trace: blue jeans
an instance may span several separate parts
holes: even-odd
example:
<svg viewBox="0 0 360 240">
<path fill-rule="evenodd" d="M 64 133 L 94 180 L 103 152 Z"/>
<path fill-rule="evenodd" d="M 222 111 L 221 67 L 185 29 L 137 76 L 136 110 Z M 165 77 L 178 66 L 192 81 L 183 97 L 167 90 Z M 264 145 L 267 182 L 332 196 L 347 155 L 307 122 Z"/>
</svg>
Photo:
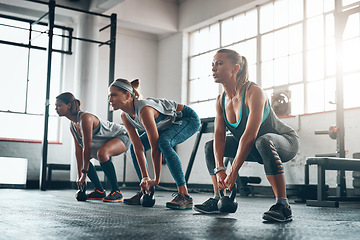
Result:
<svg viewBox="0 0 360 240">
<path fill-rule="evenodd" d="M 199 130 L 200 124 L 200 120 L 198 116 L 194 110 L 185 105 L 182 111 L 183 116 L 180 120 L 181 124 L 174 123 L 168 128 L 164 130 L 159 131 L 159 135 L 158 144 L 160 150 L 176 183 L 177 187 L 182 186 L 186 184 L 185 177 L 182 168 L 181 162 L 178 156 L 173 147 L 183 142 L 189 138 L 193 135 Z M 140 181 L 142 178 L 142 176 L 134 150 L 133 146 L 131 143 L 130 150 L 134 166 L 139 179 Z M 145 131 L 140 137 L 142 143 L 144 148 L 145 152 L 151 149 L 147 134 Z"/>
</svg>

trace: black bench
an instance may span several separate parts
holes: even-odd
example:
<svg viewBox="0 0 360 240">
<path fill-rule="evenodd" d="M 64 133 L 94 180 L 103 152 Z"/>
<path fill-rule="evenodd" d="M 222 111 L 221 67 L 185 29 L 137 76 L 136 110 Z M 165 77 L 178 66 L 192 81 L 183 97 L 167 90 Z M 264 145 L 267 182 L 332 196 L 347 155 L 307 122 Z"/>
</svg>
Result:
<svg viewBox="0 0 360 240">
<path fill-rule="evenodd" d="M 56 170 L 69 171 L 70 171 L 70 164 L 60 164 L 50 163 L 52 164 L 47 164 L 48 173 L 47 178 L 47 187 L 50 188 L 52 179 L 52 171 Z M 99 165 L 94 165 L 96 171 L 103 171 L 101 166 Z M 104 183 L 106 186 L 107 180 L 105 174 L 104 175 Z M 106 187 L 105 185 L 104 187 Z"/>
<path fill-rule="evenodd" d="M 309 185 L 309 165 L 317 165 L 317 200 L 307 200 L 306 203 L 307 206 L 335 207 L 339 207 L 339 201 L 350 201 L 354 200 L 356 201 L 360 200 L 360 198 L 355 198 L 344 196 L 342 196 L 345 191 L 346 194 L 346 188 L 345 184 L 341 184 L 339 181 L 345 182 L 345 179 L 338 179 L 338 187 L 341 189 L 337 189 L 337 196 L 326 196 L 325 175 L 326 170 L 349 171 L 360 171 L 360 160 L 349 158 L 325 157 L 310 157 L 306 159 L 305 170 L 305 185 Z"/>
</svg>

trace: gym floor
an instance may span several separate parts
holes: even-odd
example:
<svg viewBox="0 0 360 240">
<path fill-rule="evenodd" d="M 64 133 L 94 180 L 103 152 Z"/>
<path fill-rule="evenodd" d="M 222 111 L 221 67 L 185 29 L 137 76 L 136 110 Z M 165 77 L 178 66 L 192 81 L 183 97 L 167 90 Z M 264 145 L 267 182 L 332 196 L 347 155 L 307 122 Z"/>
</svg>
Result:
<svg viewBox="0 0 360 240">
<path fill-rule="evenodd" d="M 292 203 L 294 221 L 287 223 L 263 223 L 262 214 L 274 203 L 274 199 L 258 197 L 236 198 L 239 205 L 237 212 L 233 214 L 221 215 L 207 215 L 198 213 L 193 210 L 187 210 L 183 211 L 167 209 L 164 204 L 173 198 L 172 192 L 164 191 L 155 192 L 156 204 L 151 208 L 145 208 L 141 206 L 129 206 L 122 203 L 107 203 L 100 201 L 77 202 L 75 198 L 75 190 L 50 190 L 46 191 L 22 189 L 0 189 L 0 239 L 124 239 L 218 239 L 359 239 L 360 227 L 360 203 L 350 202 L 341 202 L 339 208 L 332 208 L 310 207 L 300 203 Z M 195 203 L 200 203 L 208 199 L 213 194 L 207 193 L 191 193 Z M 132 196 L 137 192 L 133 190 L 122 190 L 125 198 Z"/>
</svg>

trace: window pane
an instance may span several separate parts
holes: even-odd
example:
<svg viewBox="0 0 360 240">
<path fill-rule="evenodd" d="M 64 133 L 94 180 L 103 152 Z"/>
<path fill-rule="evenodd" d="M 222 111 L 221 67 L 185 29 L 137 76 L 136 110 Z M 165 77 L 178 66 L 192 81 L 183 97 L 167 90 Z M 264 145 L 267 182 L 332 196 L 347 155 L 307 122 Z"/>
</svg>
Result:
<svg viewBox="0 0 360 240">
<path fill-rule="evenodd" d="M 291 114 L 294 115 L 299 114 L 303 114 L 304 112 L 304 86 L 303 84 L 299 84 L 297 85 L 293 85 L 289 86 L 289 90 L 291 91 Z"/>
<path fill-rule="evenodd" d="M 288 68 L 289 70 L 288 63 L 288 57 L 281 57 L 283 58 L 275 59 L 274 62 L 274 85 L 277 86 L 288 84 Z"/>
<path fill-rule="evenodd" d="M 267 34 L 262 36 L 261 41 L 261 55 L 262 61 L 272 60 L 274 56 L 273 57 L 274 51 L 274 47 L 273 43 L 274 39 L 272 31 L 271 33 Z"/>
<path fill-rule="evenodd" d="M 38 46 L 47 48 L 48 46 L 48 36 L 47 32 L 48 28 L 47 26 L 38 25 L 34 25 L 33 28 L 31 39 L 31 44 L 35 46 Z"/>
<path fill-rule="evenodd" d="M 327 16 L 326 14 L 325 31 L 325 40 L 326 44 L 331 44 L 335 43 L 334 25 L 334 18 L 333 14 L 328 14 Z"/>
<path fill-rule="evenodd" d="M 309 18 L 323 13 L 323 0 L 308 0 L 306 1 L 306 5 L 307 17 Z"/>
<path fill-rule="evenodd" d="M 308 20 L 307 23 L 307 48 L 310 49 L 324 45 L 324 33 L 323 16 L 319 16 Z"/>
<path fill-rule="evenodd" d="M 360 35 L 360 14 L 358 13 L 356 14 L 350 15 L 348 19 L 347 23 L 345 27 L 343 38 L 346 39 L 353 38 L 351 37 L 356 37 Z"/>
<path fill-rule="evenodd" d="M 273 4 L 272 2 L 268 4 L 266 4 L 260 7 L 260 33 L 264 33 L 273 30 Z"/>
<path fill-rule="evenodd" d="M 256 44 L 256 39 L 252 39 L 235 45 L 231 48 L 233 49 L 239 53 L 241 55 L 245 56 L 249 64 L 257 63 L 256 62 L 257 51 Z"/>
<path fill-rule="evenodd" d="M 355 73 L 357 74 L 353 74 L 344 76 L 344 107 L 346 108 L 359 107 L 360 105 L 360 96 L 359 92 L 360 86 L 360 80 L 359 82 L 360 77 L 360 73 Z"/>
<path fill-rule="evenodd" d="M 214 80 L 212 76 L 211 77 L 203 78 L 195 80 L 190 81 L 190 86 L 189 101 L 192 102 L 200 101 L 205 100 L 216 98 L 219 93 L 219 84 L 214 82 Z M 206 89 L 206 91 L 203 90 Z"/>
<path fill-rule="evenodd" d="M 342 5 L 345 6 L 349 5 L 350 4 L 358 2 L 360 0 L 342 0 Z"/>
<path fill-rule="evenodd" d="M 30 57 L 30 65 L 28 91 L 28 104 L 27 108 L 29 113 L 34 113 L 39 114 L 44 113 L 46 84 L 47 80 L 47 51 L 44 51 L 32 49 Z"/>
<path fill-rule="evenodd" d="M 292 54 L 301 52 L 303 49 L 303 33 L 302 24 L 298 24 L 291 27 L 289 27 L 289 54 Z"/>
<path fill-rule="evenodd" d="M 282 57 L 288 55 L 288 45 L 289 41 L 288 36 L 288 28 L 287 28 L 274 32 L 274 56 L 275 58 Z"/>
<path fill-rule="evenodd" d="M 244 28 L 246 31 L 246 38 L 250 38 L 256 36 L 257 34 L 257 10 L 255 9 L 247 12 L 246 11 L 245 18 L 245 28 Z"/>
<path fill-rule="evenodd" d="M 31 140 L 43 140 L 44 120 L 44 116 L 22 114 L 6 113 L 0 113 L 0 117 L 3 124 L 0 124 L 0 137 L 3 138 L 26 139 Z M 48 137 L 48 141 L 58 141 L 57 133 L 58 129 L 59 119 L 58 117 L 53 117 L 49 117 L 49 121 L 48 130 L 49 128 Z M 14 127 L 8 127 L 10 126 L 16 126 L 16 131 L 14 131 Z"/>
<path fill-rule="evenodd" d="M 21 22 L 13 20 L 2 18 L 0 18 L 0 22 L 5 25 L 9 25 L 10 26 L 6 26 L 0 25 L 0 39 L 6 41 L 14 42 L 19 43 L 28 44 L 29 36 L 29 32 L 30 31 L 17 28 L 9 27 L 12 26 L 29 29 L 29 23 Z"/>
<path fill-rule="evenodd" d="M 296 54 L 294 55 L 290 55 L 289 58 L 289 82 L 291 83 L 302 82 L 303 80 L 303 61 L 302 54 Z"/>
<path fill-rule="evenodd" d="M 303 0 L 289 0 L 289 24 L 299 21 L 303 19 Z"/>
<path fill-rule="evenodd" d="M 274 18 L 274 28 L 278 28 L 288 25 L 288 0 L 278 0 L 274 2 L 274 16 L 277 16 L 275 17 Z"/>
<path fill-rule="evenodd" d="M 235 20 L 234 18 L 230 18 L 223 21 L 222 22 L 222 33 L 221 31 L 222 37 L 222 46 L 225 46 L 233 43 L 236 41 L 237 37 L 236 35 L 238 35 L 240 31 L 235 31 L 235 29 L 239 29 L 239 27 L 240 26 L 236 25 Z"/>
<path fill-rule="evenodd" d="M 324 82 L 322 79 L 321 81 L 311 82 L 313 83 L 308 83 L 307 88 L 308 110 L 308 113 L 311 113 L 324 111 Z"/>
<path fill-rule="evenodd" d="M 190 68 L 191 66 L 190 73 L 190 79 L 195 79 L 200 78 L 207 77 L 212 75 L 211 65 L 212 63 L 213 57 L 215 54 L 215 52 L 211 52 L 206 54 L 205 54 L 194 57 L 190 59 Z"/>
<path fill-rule="evenodd" d="M 212 101 L 211 101 L 199 103 L 189 105 L 198 115 L 201 118 L 212 117 L 216 116 L 216 101 L 214 100 Z"/>
<path fill-rule="evenodd" d="M 326 12 L 333 11 L 335 7 L 335 1 L 333 0 L 324 0 L 324 13 Z"/>
<path fill-rule="evenodd" d="M 356 70 L 360 70 L 360 37 L 351 40 L 345 41 L 344 40 L 343 47 L 343 68 L 344 72 L 348 72 Z"/>
<path fill-rule="evenodd" d="M 190 46 L 191 44 L 190 51 L 191 55 L 195 55 L 204 52 L 209 51 L 207 50 L 218 48 L 220 45 L 220 41 L 219 24 L 217 23 L 210 26 L 206 27 L 194 32 L 190 35 Z M 208 40 L 211 39 L 211 41 Z"/>
<path fill-rule="evenodd" d="M 335 46 L 333 43 L 332 45 L 326 46 L 326 60 L 325 58 L 326 64 L 326 75 L 328 76 L 335 75 L 336 73 L 336 55 Z"/>
<path fill-rule="evenodd" d="M 1 82 L 2 84 L 0 90 L 0 110 L 7 111 L 14 111 L 21 112 L 25 110 L 26 89 L 27 69 L 27 65 L 28 49 L 24 48 L 18 47 L 2 44 L 0 44 L 0 62 Z"/>
<path fill-rule="evenodd" d="M 273 86 L 274 82 L 273 75 L 274 75 L 273 71 L 274 71 L 273 61 L 266 61 L 268 62 L 264 62 L 261 64 L 261 68 L 262 78 L 261 76 L 262 82 L 262 87 L 265 88 L 269 88 Z"/>
<path fill-rule="evenodd" d="M 325 79 L 325 111 L 336 110 L 336 89 L 336 83 L 335 78 Z"/>
<path fill-rule="evenodd" d="M 323 48 L 318 48 L 320 49 L 315 49 L 308 52 L 307 55 L 307 71 L 308 69 L 307 79 L 308 81 L 312 81 L 322 79 L 324 78 L 324 57 Z"/>
<path fill-rule="evenodd" d="M 257 67 L 256 64 L 253 64 L 248 66 L 249 72 L 249 77 L 250 81 L 257 82 L 257 70 L 256 72 Z"/>
</svg>

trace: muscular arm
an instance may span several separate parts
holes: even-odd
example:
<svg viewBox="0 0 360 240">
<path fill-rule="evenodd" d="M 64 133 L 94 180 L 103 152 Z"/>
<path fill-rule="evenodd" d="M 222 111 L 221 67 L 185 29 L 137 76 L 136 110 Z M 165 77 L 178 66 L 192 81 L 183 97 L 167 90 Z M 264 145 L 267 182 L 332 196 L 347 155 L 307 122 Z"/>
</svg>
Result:
<svg viewBox="0 0 360 240">
<path fill-rule="evenodd" d="M 228 177 L 225 182 L 228 188 L 233 188 L 232 187 L 235 182 L 240 168 L 246 159 L 252 148 L 257 136 L 261 123 L 263 116 L 264 109 L 266 102 L 266 97 L 260 87 L 256 86 L 252 86 L 249 90 L 246 97 L 245 102 L 249 109 L 250 110 L 245 130 L 240 140 L 236 155 Z"/>
<path fill-rule="evenodd" d="M 156 110 L 150 107 L 144 107 L 141 111 L 140 116 L 148 137 L 151 148 L 151 155 L 154 167 L 155 179 L 154 179 L 157 184 L 160 182 L 161 160 L 161 154 L 160 150 L 158 146 L 158 142 L 159 136 L 158 131 L 156 125 L 155 119 L 159 114 Z"/>
<path fill-rule="evenodd" d="M 80 122 L 81 120 L 81 127 L 83 142 L 83 169 L 88 170 L 89 168 L 90 161 L 91 157 L 91 152 L 92 140 L 93 136 L 92 134 L 94 123 L 94 116 L 92 115 L 87 113 L 82 116 Z"/>
<path fill-rule="evenodd" d="M 216 106 L 216 116 L 214 124 L 214 146 L 213 148 L 217 167 L 222 166 L 223 166 L 223 159 L 224 155 L 225 143 L 226 127 L 223 119 L 222 106 L 221 104 L 222 94 L 217 97 Z"/>
<path fill-rule="evenodd" d="M 72 135 L 74 140 L 75 148 L 75 153 L 77 164 L 77 168 L 78 176 L 79 178 L 82 174 L 81 170 L 83 166 L 83 155 L 81 146 L 78 143 L 74 134 L 72 130 L 70 129 Z"/>
<path fill-rule="evenodd" d="M 141 171 L 142 177 L 144 178 L 148 177 L 148 173 L 146 167 L 146 161 L 144 153 L 144 148 L 140 138 L 137 132 L 133 126 L 131 125 L 126 117 L 124 111 L 121 115 L 122 121 L 127 130 L 128 134 L 133 145 L 135 154 Z"/>
</svg>

